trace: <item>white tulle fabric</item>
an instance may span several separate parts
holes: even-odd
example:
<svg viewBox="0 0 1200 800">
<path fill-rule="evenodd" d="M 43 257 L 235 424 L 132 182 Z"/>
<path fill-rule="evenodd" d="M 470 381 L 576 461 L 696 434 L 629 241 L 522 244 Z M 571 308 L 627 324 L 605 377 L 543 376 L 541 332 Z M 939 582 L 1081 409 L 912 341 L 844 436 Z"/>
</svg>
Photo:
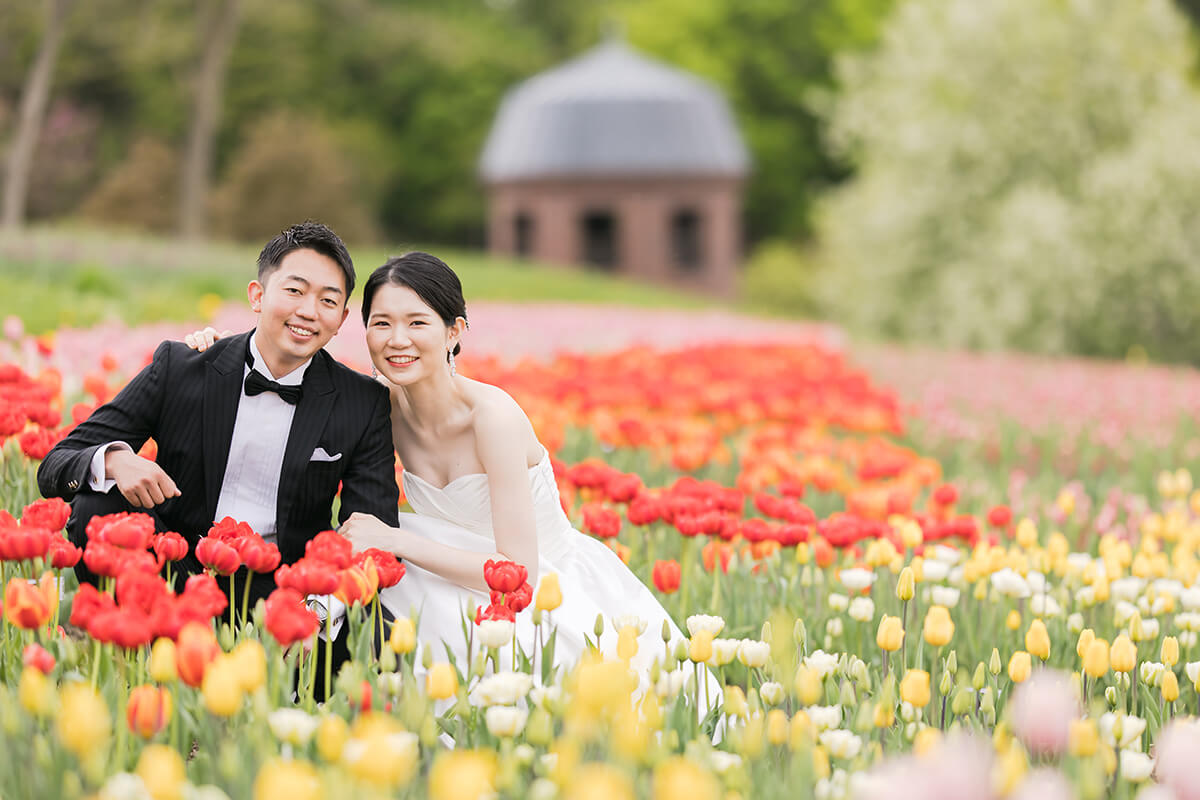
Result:
<svg viewBox="0 0 1200 800">
<path fill-rule="evenodd" d="M 666 647 L 661 636 L 664 620 L 669 625 L 672 643 L 684 635 L 649 589 L 631 572 L 614 552 L 602 542 L 573 528 L 562 507 L 548 452 L 528 471 L 537 525 L 540 576 L 557 572 L 563 596 L 562 605 L 551 613 L 543 630 L 558 629 L 554 662 L 567 668 L 577 662 L 585 647 L 584 633 L 593 640 L 597 614 L 606 621 L 598 644 L 607 657 L 615 657 L 618 635 L 613 621 L 633 616 L 645 623 L 637 652 L 630 665 L 645 686 L 652 663 L 665 660 Z M 487 475 L 467 474 L 439 488 L 406 471 L 403 478 L 407 499 L 415 513 L 401 513 L 399 527 L 449 546 L 481 553 L 495 553 Z M 419 616 L 418 641 L 435 644 L 435 656 L 441 661 L 446 645 L 465 669 L 466 646 L 462 623 L 469 598 L 481 607 L 490 601 L 484 593 L 464 588 L 408 562 L 404 579 L 380 593 L 381 600 L 395 616 Z M 532 606 L 517 616 L 516 639 L 526 653 L 532 652 L 535 633 L 531 618 Z M 720 684 L 705 670 L 710 684 L 707 695 L 716 703 Z"/>
</svg>

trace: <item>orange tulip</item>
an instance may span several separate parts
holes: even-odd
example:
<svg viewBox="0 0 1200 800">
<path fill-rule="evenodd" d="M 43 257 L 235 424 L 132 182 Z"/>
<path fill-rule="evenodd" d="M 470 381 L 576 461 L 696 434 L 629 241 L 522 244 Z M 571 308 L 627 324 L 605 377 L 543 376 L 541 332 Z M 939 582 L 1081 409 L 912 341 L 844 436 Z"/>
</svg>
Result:
<svg viewBox="0 0 1200 800">
<path fill-rule="evenodd" d="M 373 560 L 365 559 L 362 565 L 355 564 L 342 570 L 339 574 L 339 584 L 334 594 L 340 600 L 348 606 L 353 606 L 356 602 L 365 606 L 375 595 L 378 588 L 378 574 Z"/>
<path fill-rule="evenodd" d="M 190 686 L 199 687 L 209 665 L 222 651 L 211 628 L 198 622 L 188 622 L 181 630 L 177 639 L 176 654 L 176 666 L 180 679 Z"/>
<path fill-rule="evenodd" d="M 150 685 L 143 685 L 135 688 L 130 692 L 127 707 L 127 720 L 130 730 L 144 739 L 150 739 L 165 727 L 170 720 L 173 709 L 172 695 L 168 689 Z"/>
<path fill-rule="evenodd" d="M 46 571 L 36 585 L 23 578 L 11 578 L 6 587 L 4 598 L 4 615 L 9 623 L 25 629 L 33 629 L 46 625 L 58 607 L 58 594 L 57 583 L 52 573 Z"/>
</svg>

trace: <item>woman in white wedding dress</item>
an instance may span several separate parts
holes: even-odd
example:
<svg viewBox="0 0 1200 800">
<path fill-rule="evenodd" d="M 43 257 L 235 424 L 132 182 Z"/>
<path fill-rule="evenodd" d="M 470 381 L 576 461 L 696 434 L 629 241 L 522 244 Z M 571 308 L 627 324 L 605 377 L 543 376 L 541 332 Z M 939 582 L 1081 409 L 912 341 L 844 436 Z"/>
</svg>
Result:
<svg viewBox="0 0 1200 800">
<path fill-rule="evenodd" d="M 401 515 L 399 528 L 391 528 L 373 516 L 356 513 L 339 530 L 360 550 L 377 547 L 404 559 L 407 573 L 399 583 L 380 592 L 381 601 L 394 616 L 419 616 L 418 641 L 435 644 L 435 658 L 440 659 L 444 641 L 463 670 L 468 668 L 462 621 L 469 599 L 479 608 L 490 603 L 483 566 L 490 558 L 514 561 L 527 568 L 529 584 L 536 588 L 541 575 L 558 574 L 564 602 L 548 616 L 557 633 L 554 662 L 568 667 L 579 659 L 600 615 L 606 620 L 599 645 L 606 656 L 616 656 L 617 621 L 637 619 L 642 629 L 631 665 L 644 685 L 653 662 L 666 660 L 662 628 L 666 622 L 672 644 L 684 635 L 652 593 L 604 543 L 575 529 L 563 510 L 549 456 L 519 405 L 502 389 L 456 374 L 454 362 L 467 321 L 460 280 L 444 262 L 430 254 L 415 252 L 388 261 L 366 280 L 362 309 L 368 347 L 376 371 L 391 393 L 393 442 L 404 468 L 403 486 L 414 513 Z M 517 615 L 516 641 L 529 654 L 533 648 L 532 607 Z M 699 693 L 703 706 L 718 702 L 720 684 L 705 670 L 708 686 Z"/>
</svg>

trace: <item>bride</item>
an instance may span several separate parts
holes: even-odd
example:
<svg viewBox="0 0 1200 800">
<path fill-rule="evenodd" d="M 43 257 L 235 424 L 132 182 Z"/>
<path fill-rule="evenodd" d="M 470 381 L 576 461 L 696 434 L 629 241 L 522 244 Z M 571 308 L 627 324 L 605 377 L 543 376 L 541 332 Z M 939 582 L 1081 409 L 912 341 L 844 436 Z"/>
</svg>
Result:
<svg viewBox="0 0 1200 800">
<path fill-rule="evenodd" d="M 380 548 L 405 560 L 407 573 L 399 583 L 380 592 L 380 600 L 393 616 L 419 616 L 418 639 L 423 642 L 445 642 L 462 668 L 467 669 L 462 620 L 469 599 L 479 608 L 490 603 L 483 568 L 488 559 L 511 560 L 527 568 L 529 584 L 536 587 L 540 576 L 557 572 L 562 588 L 563 603 L 550 615 L 557 632 L 555 663 L 570 665 L 577 661 L 586 646 L 585 635 L 593 635 L 598 614 L 606 620 L 598 644 L 606 656 L 615 656 L 619 625 L 634 624 L 641 630 L 631 665 L 644 683 L 654 662 L 665 660 L 664 622 L 672 643 L 684 636 L 661 604 L 607 545 L 574 529 L 562 508 L 550 458 L 518 404 L 502 389 L 456 374 L 455 359 L 468 321 L 460 279 L 443 261 L 427 253 L 415 252 L 393 259 L 374 271 L 365 284 L 362 311 L 368 347 L 377 376 L 390 389 L 393 442 L 404 468 L 402 480 L 413 513 L 400 515 L 400 528 L 391 528 L 374 516 L 355 513 L 339 529 L 358 549 Z M 528 653 L 534 642 L 534 628 L 529 613 L 518 614 L 516 640 Z M 199 346 L 212 341 L 212 329 L 194 336 Z M 718 691 L 715 679 L 705 670 L 711 691 Z"/>
</svg>

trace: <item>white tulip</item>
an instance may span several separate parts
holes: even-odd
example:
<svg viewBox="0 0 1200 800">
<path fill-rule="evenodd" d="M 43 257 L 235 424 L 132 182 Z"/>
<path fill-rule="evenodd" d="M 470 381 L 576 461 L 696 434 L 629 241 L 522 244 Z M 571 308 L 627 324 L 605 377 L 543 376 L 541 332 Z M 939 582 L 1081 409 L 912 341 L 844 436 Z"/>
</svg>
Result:
<svg viewBox="0 0 1200 800">
<path fill-rule="evenodd" d="M 269 727 L 277 739 L 301 747 L 309 741 L 315 732 L 319 724 L 319 720 L 315 717 L 298 708 L 282 708 L 274 711 L 269 714 L 267 719 Z"/>
<path fill-rule="evenodd" d="M 766 642 L 749 639 L 742 639 L 739 644 L 737 655 L 738 660 L 747 667 L 754 668 L 761 668 L 766 664 L 770 654 L 770 645 Z"/>
<path fill-rule="evenodd" d="M 1144 661 L 1139 666 L 1139 674 L 1142 682 L 1150 686 L 1159 687 L 1166 669 L 1164 663 Z"/>
<path fill-rule="evenodd" d="M 1159 620 L 1151 618 L 1142 620 L 1144 639 L 1151 640 L 1158 638 L 1160 633 L 1160 625 Z"/>
<path fill-rule="evenodd" d="M 484 620 L 476 626 L 476 635 L 481 644 L 489 648 L 499 648 L 507 645 L 512 641 L 516 625 L 512 621 L 504 620 Z"/>
<path fill-rule="evenodd" d="M 494 706 L 487 709 L 485 713 L 485 720 L 488 731 L 494 736 L 502 738 L 516 737 L 524 728 L 528 714 L 527 710 L 508 706 Z"/>
<path fill-rule="evenodd" d="M 554 800 L 558 795 L 558 787 L 555 782 L 547 778 L 537 778 L 530 784 L 529 791 L 529 796 L 530 800 Z"/>
<path fill-rule="evenodd" d="M 626 627 L 632 627 L 636 629 L 638 636 L 645 632 L 648 625 L 647 621 L 635 614 L 627 614 L 612 619 L 614 630 L 619 631 Z"/>
<path fill-rule="evenodd" d="M 826 624 L 826 632 L 829 637 L 837 637 L 841 636 L 844 630 L 844 625 L 840 617 L 836 617 L 828 620 Z"/>
<path fill-rule="evenodd" d="M 1178 637 L 1180 644 L 1185 650 L 1189 650 L 1196 645 L 1199 637 L 1196 630 L 1190 630 L 1179 633 Z"/>
<path fill-rule="evenodd" d="M 923 580 L 927 582 L 938 582 L 946 579 L 950 572 L 950 565 L 942 561 L 930 560 L 923 561 L 922 574 Z"/>
<path fill-rule="evenodd" d="M 1045 594 L 1035 594 L 1030 599 L 1030 608 L 1033 613 L 1038 616 L 1049 617 L 1056 617 L 1063 615 L 1063 609 L 1059 604 L 1052 596 Z"/>
<path fill-rule="evenodd" d="M 826 601 L 829 608 L 836 612 L 843 612 L 848 608 L 849 600 L 846 595 L 839 593 L 831 593 L 827 595 Z"/>
<path fill-rule="evenodd" d="M 479 681 L 472 693 L 472 699 L 485 706 L 508 705 L 514 705 L 529 693 L 533 685 L 533 678 L 529 674 L 518 672 L 502 672 L 487 676 Z"/>
<path fill-rule="evenodd" d="M 947 565 L 952 566 L 959 563 L 963 555 L 960 549 L 941 544 L 937 544 L 930 548 L 925 549 L 925 565 L 929 564 L 931 559 Z"/>
<path fill-rule="evenodd" d="M 544 686 L 540 686 L 533 688 L 530 692 L 530 700 L 533 705 L 549 710 L 554 706 L 560 704 L 562 697 L 562 688 L 556 684 L 548 687 Z"/>
<path fill-rule="evenodd" d="M 841 724 L 841 709 L 840 705 L 833 705 L 831 706 L 811 706 L 805 709 L 815 730 L 820 731 L 836 728 Z"/>
<path fill-rule="evenodd" d="M 1084 616 L 1078 612 L 1074 612 L 1068 616 L 1067 622 L 1069 631 L 1077 635 L 1081 632 L 1085 626 Z"/>
<path fill-rule="evenodd" d="M 942 586 L 934 586 L 930 588 L 930 599 L 932 604 L 944 606 L 948 608 L 952 608 L 956 606 L 960 598 L 960 590 L 952 587 Z"/>
<path fill-rule="evenodd" d="M 822 745 L 826 747 L 830 754 L 835 757 L 845 759 L 852 759 L 861 751 L 862 741 L 860 737 L 844 729 L 826 730 L 819 735 L 819 739 Z"/>
<path fill-rule="evenodd" d="M 712 656 L 707 662 L 709 666 L 716 667 L 724 666 L 732 662 L 737 656 L 740 640 L 734 639 L 717 638 L 712 641 Z"/>
<path fill-rule="evenodd" d="M 873 600 L 868 597 L 856 597 L 850 604 L 848 613 L 851 618 L 860 622 L 869 622 L 874 619 L 875 607 Z"/>
<path fill-rule="evenodd" d="M 1188 611 L 1200 611 L 1200 586 L 1194 586 L 1180 591 L 1179 598 L 1182 607 Z"/>
<path fill-rule="evenodd" d="M 1133 576 L 1129 576 L 1115 580 L 1110 583 L 1110 595 L 1115 600 L 1124 600 L 1132 603 L 1142 592 L 1146 583 L 1144 579 Z"/>
<path fill-rule="evenodd" d="M 718 774 L 723 775 L 729 771 L 742 765 L 742 758 L 735 754 L 717 750 L 712 750 L 709 755 L 711 765 L 714 771 Z"/>
<path fill-rule="evenodd" d="M 719 616 L 698 614 L 689 616 L 686 621 L 686 626 L 690 635 L 694 635 L 701 630 L 705 630 L 711 633 L 715 637 L 722 631 L 725 625 L 725 620 Z"/>
<path fill-rule="evenodd" d="M 153 800 L 142 778 L 134 774 L 122 772 L 113 775 L 107 779 L 100 791 L 98 796 L 100 800 Z"/>
<path fill-rule="evenodd" d="M 863 568 L 856 567 L 841 570 L 839 574 L 839 578 L 843 585 L 852 592 L 859 592 L 870 587 L 873 583 L 876 577 L 874 572 Z"/>
<path fill-rule="evenodd" d="M 1132 715 L 1107 712 L 1100 717 L 1099 725 L 1102 740 L 1111 747 L 1123 748 L 1139 739 L 1146 727 L 1146 720 Z"/>
<path fill-rule="evenodd" d="M 808 668 L 815 671 L 822 679 L 834 673 L 837 667 L 838 661 L 837 657 L 822 650 L 815 650 L 804 659 L 804 665 Z"/>
<path fill-rule="evenodd" d="M 786 694 L 783 686 L 777 682 L 764 682 L 760 688 L 759 693 L 761 699 L 769 708 L 778 705 L 784 701 Z"/>
<path fill-rule="evenodd" d="M 661 672 L 658 680 L 655 686 L 655 692 L 661 699 L 668 699 L 677 696 L 684 686 L 687 677 L 682 670 L 677 670 L 669 672 Z"/>
<path fill-rule="evenodd" d="M 1144 753 L 1123 749 L 1120 751 L 1119 770 L 1121 778 L 1135 783 L 1139 783 L 1148 779 L 1153 769 L 1154 761 Z"/>
<path fill-rule="evenodd" d="M 1188 662 L 1185 666 L 1185 673 L 1190 681 L 1195 685 L 1200 682 L 1200 661 Z"/>
<path fill-rule="evenodd" d="M 1005 567 L 993 573 L 990 578 L 993 587 L 999 592 L 1007 597 L 1018 598 L 1030 597 L 1031 592 L 1030 587 L 1021 575 L 1009 567 Z"/>
</svg>

